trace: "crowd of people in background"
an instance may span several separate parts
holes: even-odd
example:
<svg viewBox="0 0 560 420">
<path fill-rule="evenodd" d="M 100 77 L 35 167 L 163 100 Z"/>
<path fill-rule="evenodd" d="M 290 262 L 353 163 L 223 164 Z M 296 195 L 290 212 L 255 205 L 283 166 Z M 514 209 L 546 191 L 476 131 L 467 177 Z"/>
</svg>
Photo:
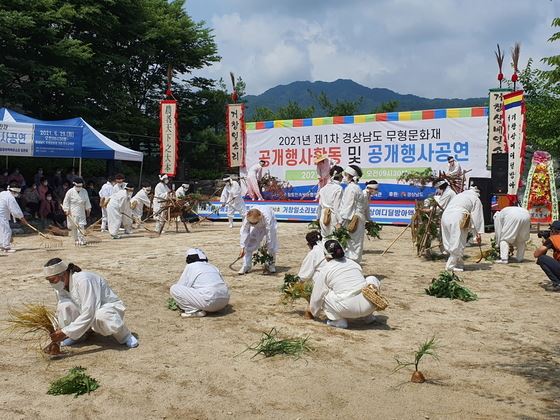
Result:
<svg viewBox="0 0 560 420">
<path fill-rule="evenodd" d="M 12 170 L 4 169 L 0 175 L 0 190 L 5 191 L 9 185 L 17 185 L 21 190 L 21 195 L 16 199 L 27 220 L 39 220 L 41 229 L 53 224 L 60 228 L 66 228 L 66 218 L 62 206 L 66 194 L 72 187 L 74 181 L 78 176 L 74 168 L 64 174 L 62 169 L 57 169 L 54 173 L 48 174 L 44 173 L 43 169 L 39 168 L 33 176 L 22 174 L 18 167 Z M 95 220 L 101 216 L 101 210 L 99 200 L 98 187 L 93 180 L 89 180 L 85 188 L 92 207 L 87 221 Z"/>
</svg>

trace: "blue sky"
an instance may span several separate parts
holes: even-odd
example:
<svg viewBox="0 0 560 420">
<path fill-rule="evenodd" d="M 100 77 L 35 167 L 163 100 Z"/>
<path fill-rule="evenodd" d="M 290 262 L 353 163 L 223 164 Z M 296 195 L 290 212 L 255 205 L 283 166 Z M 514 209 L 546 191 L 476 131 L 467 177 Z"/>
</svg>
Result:
<svg viewBox="0 0 560 420">
<path fill-rule="evenodd" d="M 512 74 L 510 49 L 516 41 L 521 43 L 520 67 L 524 67 L 531 56 L 538 63 L 542 57 L 559 54 L 560 41 L 551 44 L 547 39 L 555 32 L 551 25 L 553 17 L 560 17 L 560 0 L 278 0 L 186 0 L 185 10 L 196 21 L 204 21 L 213 32 L 222 61 L 195 74 L 217 79 L 221 77 L 228 81 L 230 70 L 242 77 L 247 85 L 247 93 L 258 94 L 274 86 L 299 80 L 326 81 L 350 79 L 369 87 L 385 87 L 404 94 L 409 93 L 427 97 L 461 98 L 486 96 L 488 87 L 496 87 L 497 64 L 494 55 L 497 42 L 506 53 L 504 74 L 509 78 Z"/>
</svg>

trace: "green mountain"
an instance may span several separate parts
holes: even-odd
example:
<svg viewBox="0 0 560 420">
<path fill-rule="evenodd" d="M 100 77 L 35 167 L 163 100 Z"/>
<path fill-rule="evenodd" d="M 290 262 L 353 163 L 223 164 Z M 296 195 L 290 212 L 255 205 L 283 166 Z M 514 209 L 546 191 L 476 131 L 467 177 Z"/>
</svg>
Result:
<svg viewBox="0 0 560 420">
<path fill-rule="evenodd" d="M 377 107 L 383 103 L 391 101 L 398 101 L 397 111 L 401 111 L 482 106 L 487 104 L 487 98 L 450 99 L 438 98 L 431 99 L 409 94 L 405 95 L 383 88 L 368 88 L 351 80 L 339 79 L 333 82 L 326 82 L 318 81 L 314 82 L 302 81 L 293 82 L 287 85 L 279 85 L 270 89 L 259 95 L 247 95 L 243 97 L 247 106 L 247 121 L 251 121 L 254 110 L 258 107 L 266 107 L 276 111 L 279 107 L 287 105 L 290 100 L 304 107 L 315 106 L 315 116 L 323 116 L 322 110 L 311 95 L 310 91 L 317 95 L 323 91 L 331 101 L 356 101 L 362 96 L 363 100 L 359 110 L 359 114 L 369 114 Z"/>
</svg>

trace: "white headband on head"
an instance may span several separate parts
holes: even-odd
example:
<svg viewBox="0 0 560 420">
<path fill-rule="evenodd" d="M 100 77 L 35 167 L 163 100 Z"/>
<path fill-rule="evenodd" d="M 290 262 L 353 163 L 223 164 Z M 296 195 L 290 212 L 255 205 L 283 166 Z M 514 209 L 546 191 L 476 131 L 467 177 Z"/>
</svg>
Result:
<svg viewBox="0 0 560 420">
<path fill-rule="evenodd" d="M 61 261 L 53 265 L 43 267 L 43 269 L 45 277 L 48 277 L 60 274 L 67 270 L 68 266 L 64 261 Z"/>
<path fill-rule="evenodd" d="M 441 180 L 434 184 L 434 188 L 435 186 L 436 188 L 441 186 L 447 183 L 446 182 L 445 180 Z"/>
<path fill-rule="evenodd" d="M 230 181 L 233 179 L 230 177 L 225 177 L 221 180 L 224 181 Z"/>
<path fill-rule="evenodd" d="M 18 193 L 21 192 L 21 188 L 17 187 L 9 187 L 8 189 L 9 191 Z"/>
<path fill-rule="evenodd" d="M 184 183 L 180 185 L 184 188 L 188 188 L 189 186 L 189 184 Z"/>
<path fill-rule="evenodd" d="M 379 185 L 380 184 L 367 184 L 366 187 L 368 189 L 372 189 L 377 190 Z"/>
<path fill-rule="evenodd" d="M 203 259 L 208 260 L 207 256 L 204 253 L 201 249 L 195 248 L 191 248 L 187 250 L 186 255 L 187 256 L 198 255 L 199 259 Z"/>
<path fill-rule="evenodd" d="M 159 175 L 159 179 L 161 180 L 168 179 L 168 175 L 166 174 L 162 174 L 164 175 Z"/>
</svg>

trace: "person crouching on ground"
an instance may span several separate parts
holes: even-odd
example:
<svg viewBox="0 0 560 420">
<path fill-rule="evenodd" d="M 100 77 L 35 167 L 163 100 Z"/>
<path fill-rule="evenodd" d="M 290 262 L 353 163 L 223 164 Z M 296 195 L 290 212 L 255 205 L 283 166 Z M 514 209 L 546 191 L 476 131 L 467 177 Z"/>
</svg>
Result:
<svg viewBox="0 0 560 420">
<path fill-rule="evenodd" d="M 90 329 L 103 336 L 113 336 L 117 342 L 131 348 L 138 347 L 138 341 L 126 326 L 124 322 L 125 305 L 111 289 L 104 278 L 95 273 L 82 271 L 79 267 L 72 263 L 67 263 L 59 258 L 53 258 L 46 263 L 43 270 L 46 278 L 57 293 L 58 301 L 56 312 L 58 322 L 61 327 L 51 334 L 51 340 L 63 346 L 70 346 L 74 344 L 88 333 Z"/>
<path fill-rule="evenodd" d="M 228 305 L 230 297 L 229 289 L 217 267 L 209 263 L 207 257 L 202 250 L 195 248 L 190 248 L 186 254 L 186 266 L 178 282 L 170 287 L 170 293 L 177 304 L 182 311 L 181 316 L 186 318 L 191 317 L 202 317 L 206 316 L 207 312 L 216 312 L 222 310 Z"/>
<path fill-rule="evenodd" d="M 537 258 L 536 264 L 540 266 L 552 283 L 552 291 L 560 291 L 560 221 L 556 220 L 550 226 L 550 236 L 542 241 L 542 245 L 534 251 L 534 257 Z M 549 249 L 553 249 L 553 256 L 546 255 Z"/>
<path fill-rule="evenodd" d="M 266 238 L 266 248 L 273 258 L 273 262 L 265 266 L 266 270 L 271 273 L 276 273 L 275 262 L 275 257 L 278 249 L 277 232 L 277 222 L 273 210 L 269 207 L 262 207 L 260 208 L 251 208 L 244 217 L 240 231 L 240 241 L 241 251 L 239 257 L 243 257 L 243 264 L 238 274 L 242 275 L 249 272 L 252 266 L 252 255 L 259 247 L 263 239 Z"/>
<path fill-rule="evenodd" d="M 298 275 L 301 281 L 312 280 L 314 284 L 317 279 L 321 268 L 326 264 L 326 260 L 322 243 L 322 237 L 319 231 L 314 231 L 307 233 L 306 237 L 307 244 L 310 250 L 302 262 Z"/>
<path fill-rule="evenodd" d="M 500 263 L 507 264 L 509 259 L 510 246 L 517 248 L 516 261 L 523 262 L 526 247 L 526 243 L 529 239 L 530 233 L 531 217 L 527 209 L 515 206 L 509 206 L 496 213 L 494 217 L 495 240 L 500 250 L 500 259 L 495 262 Z"/>
<path fill-rule="evenodd" d="M 352 260 L 347 258 L 341 245 L 335 240 L 328 240 L 325 244 L 325 255 L 328 261 L 321 270 L 318 279 L 314 284 L 309 307 L 311 313 L 315 318 L 322 309 L 327 317 L 327 325 L 339 328 L 348 328 L 347 319 L 354 319 L 363 318 L 366 323 L 372 323 L 375 319 L 373 313 L 377 308 L 363 296 L 361 290 L 369 284 L 373 284 L 378 289 L 381 282 L 374 276 L 363 277 L 361 266 Z"/>
</svg>

